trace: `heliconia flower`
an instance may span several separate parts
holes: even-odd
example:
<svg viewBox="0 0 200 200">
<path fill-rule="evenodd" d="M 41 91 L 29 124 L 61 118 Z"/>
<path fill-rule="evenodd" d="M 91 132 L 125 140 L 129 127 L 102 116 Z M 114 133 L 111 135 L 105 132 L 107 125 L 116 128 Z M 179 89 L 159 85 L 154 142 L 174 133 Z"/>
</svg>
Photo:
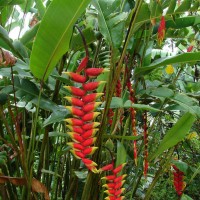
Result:
<svg viewBox="0 0 200 200">
<path fill-rule="evenodd" d="M 89 147 L 83 150 L 82 151 L 83 154 L 87 155 L 91 155 L 99 148 L 97 147 Z"/>
<path fill-rule="evenodd" d="M 93 161 L 89 159 L 85 158 L 83 158 L 82 161 L 85 165 L 90 166 L 97 166 L 97 164 Z"/>
<path fill-rule="evenodd" d="M 113 181 L 116 183 L 123 180 L 127 175 L 128 174 L 123 174 L 125 175 L 122 175 L 118 177 L 116 177 Z"/>
<path fill-rule="evenodd" d="M 84 124 L 82 127 L 82 129 L 86 131 L 94 128 L 100 125 L 100 123 L 98 122 L 92 122 L 90 123 Z"/>
<path fill-rule="evenodd" d="M 113 173 L 116 174 L 120 172 L 126 164 L 127 163 L 124 163 L 120 165 L 114 169 L 113 168 Z"/>
<path fill-rule="evenodd" d="M 84 123 L 82 120 L 74 118 L 69 118 L 64 120 L 70 124 L 70 125 L 75 126 L 82 126 Z"/>
<path fill-rule="evenodd" d="M 82 117 L 83 122 L 84 121 L 91 121 L 95 119 L 99 114 L 100 116 L 100 112 L 91 112 L 86 114 Z"/>
<path fill-rule="evenodd" d="M 116 97 L 120 97 L 121 95 L 122 90 L 121 89 L 121 82 L 122 81 L 118 80 L 116 86 Z"/>
<path fill-rule="evenodd" d="M 100 178 L 103 180 L 113 181 L 116 177 L 116 175 L 109 175 L 104 177 Z"/>
<path fill-rule="evenodd" d="M 66 144 L 77 150 L 81 150 L 80 151 L 84 150 L 84 147 L 79 143 L 69 142 Z"/>
<path fill-rule="evenodd" d="M 86 140 L 83 142 L 82 141 L 82 145 L 86 147 L 86 146 L 90 146 L 94 144 L 97 138 L 95 136 L 94 138 L 90 138 Z"/>
<path fill-rule="evenodd" d="M 83 96 L 85 95 L 86 91 L 82 90 L 82 89 L 72 86 L 64 86 L 64 88 L 65 88 L 73 94 L 73 95 L 82 97 Z"/>
<path fill-rule="evenodd" d="M 82 152 L 74 150 L 70 150 L 70 151 L 76 158 L 80 159 L 85 158 L 85 154 L 82 153 Z"/>
<path fill-rule="evenodd" d="M 160 46 L 165 36 L 165 31 L 166 27 L 165 22 L 165 18 L 163 15 L 161 18 L 160 24 L 158 28 L 158 37 L 157 35 L 158 41 L 158 43 Z"/>
<path fill-rule="evenodd" d="M 66 125 L 71 131 L 81 134 L 83 134 L 83 131 L 81 127 L 76 126 Z"/>
<path fill-rule="evenodd" d="M 82 137 L 85 139 L 87 139 L 94 136 L 99 129 L 92 129 L 88 130 L 82 134 Z"/>
<path fill-rule="evenodd" d="M 185 186 L 184 185 L 183 178 L 184 180 L 184 173 L 178 169 L 175 165 L 172 165 L 172 166 L 175 171 L 173 173 L 174 176 L 173 181 L 176 192 L 179 196 L 182 196 L 183 192 Z"/>
<path fill-rule="evenodd" d="M 76 72 L 80 72 L 87 66 L 89 58 L 87 57 L 89 56 L 87 56 L 83 58 L 76 71 Z"/>
<path fill-rule="evenodd" d="M 87 95 L 82 97 L 82 101 L 85 103 L 93 102 L 94 101 L 99 97 L 103 95 L 105 93 L 91 93 L 93 94 L 89 94 Z"/>
<path fill-rule="evenodd" d="M 82 138 L 83 137 L 78 134 L 74 132 L 67 132 L 67 133 L 73 140 L 81 143 L 84 142 L 84 139 Z"/>
<path fill-rule="evenodd" d="M 72 78 L 73 81 L 80 83 L 85 83 L 87 78 L 86 77 L 76 73 L 70 72 L 62 72 L 64 73 L 68 75 L 68 76 Z"/>
<path fill-rule="evenodd" d="M 106 83 L 106 81 L 99 81 L 97 82 L 89 82 L 85 84 L 82 85 L 83 89 L 86 91 L 91 91 L 96 90 L 99 85 Z"/>
<path fill-rule="evenodd" d="M 109 171 L 113 170 L 114 166 L 112 162 L 111 164 L 105 165 L 107 166 L 102 167 L 98 170 L 102 171 L 100 172 L 105 171 Z"/>
<path fill-rule="evenodd" d="M 82 109 L 84 112 L 90 112 L 95 110 L 96 108 L 97 107 L 103 103 L 101 102 L 92 102 L 94 103 L 90 103 L 83 106 Z"/>
<path fill-rule="evenodd" d="M 174 67 L 171 65 L 167 65 L 166 69 L 165 67 L 165 72 L 170 75 L 171 74 L 175 73 L 174 72 Z"/>
<path fill-rule="evenodd" d="M 84 104 L 85 103 L 81 100 L 77 98 L 73 97 L 63 97 L 66 99 L 74 106 L 77 106 L 82 107 Z"/>
<path fill-rule="evenodd" d="M 73 106 L 66 106 L 66 107 L 72 114 L 80 117 L 84 115 L 85 113 L 81 110 Z"/>
<path fill-rule="evenodd" d="M 187 52 L 191 52 L 192 51 L 194 46 L 192 45 L 191 45 L 187 48 Z"/>
<path fill-rule="evenodd" d="M 105 72 L 109 72 L 109 69 L 103 68 L 89 68 L 85 70 L 86 75 L 92 78 L 94 78 L 101 74 L 101 73 Z"/>
</svg>

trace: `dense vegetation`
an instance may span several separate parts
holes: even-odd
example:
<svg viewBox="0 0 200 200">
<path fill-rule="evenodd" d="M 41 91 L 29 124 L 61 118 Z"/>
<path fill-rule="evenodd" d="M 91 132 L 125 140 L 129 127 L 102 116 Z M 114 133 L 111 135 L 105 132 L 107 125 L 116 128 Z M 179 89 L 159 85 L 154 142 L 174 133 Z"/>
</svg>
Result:
<svg viewBox="0 0 200 200">
<path fill-rule="evenodd" d="M 200 55 L 199 51 L 200 45 L 200 21 L 199 0 L 89 0 L 46 0 L 2 0 L 0 4 L 0 199 L 4 200 L 13 199 L 25 200 L 30 199 L 74 200 L 131 199 L 159 200 L 166 199 L 196 200 L 200 199 L 200 143 L 199 139 L 200 127 Z M 15 40 L 10 38 L 15 30 L 18 30 Z M 28 30 L 26 24 L 29 20 Z"/>
</svg>

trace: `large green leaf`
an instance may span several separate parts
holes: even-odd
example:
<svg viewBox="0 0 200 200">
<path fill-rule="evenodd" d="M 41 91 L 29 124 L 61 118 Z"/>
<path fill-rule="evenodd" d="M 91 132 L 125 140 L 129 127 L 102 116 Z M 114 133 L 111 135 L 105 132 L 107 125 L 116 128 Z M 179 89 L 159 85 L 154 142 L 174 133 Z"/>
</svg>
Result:
<svg viewBox="0 0 200 200">
<path fill-rule="evenodd" d="M 121 43 L 122 43 L 125 23 L 125 21 L 128 15 L 124 12 L 120 13 L 116 11 L 119 7 L 118 7 L 120 2 L 117 0 L 94 0 L 93 3 L 98 12 L 98 19 L 99 27 L 100 31 L 110 45 L 115 48 L 120 47 Z"/>
<path fill-rule="evenodd" d="M 189 131 L 195 120 L 195 116 L 190 113 L 185 113 L 172 128 L 168 131 L 163 139 L 160 144 L 156 151 L 156 152 L 151 155 L 150 154 L 149 160 L 152 160 L 161 154 L 166 150 L 174 146 L 179 142 L 184 139 L 184 138 Z"/>
<path fill-rule="evenodd" d="M 121 142 L 117 141 L 117 155 L 116 166 L 120 166 L 118 165 L 125 163 L 126 162 L 127 154 L 124 146 Z"/>
<path fill-rule="evenodd" d="M 168 57 L 159 59 L 155 61 L 155 62 L 148 66 L 142 67 L 140 67 L 136 68 L 135 72 L 135 76 L 142 75 L 146 74 L 150 72 L 154 69 L 159 67 L 164 66 L 171 64 L 179 64 L 195 62 L 200 60 L 200 52 L 195 52 L 193 53 L 184 53 L 179 55 L 173 56 Z"/>
<path fill-rule="evenodd" d="M 78 0 L 74 1 L 68 0 L 62 1 L 64 0 L 54 0 L 50 5 L 43 18 L 41 23 L 34 43 L 30 61 L 30 66 L 31 70 L 35 77 L 46 80 L 61 57 L 64 53 L 68 51 L 70 40 L 72 33 L 74 24 L 83 12 L 86 7 L 91 0 Z"/>
<path fill-rule="evenodd" d="M 175 10 L 175 13 L 181 13 L 185 12 L 189 10 L 192 4 L 192 0 L 184 0 L 180 6 Z"/>
<path fill-rule="evenodd" d="M 187 94 L 181 94 L 179 93 L 177 94 L 172 98 L 171 97 L 171 101 L 175 102 L 176 103 L 182 107 L 181 111 L 182 110 L 186 111 L 184 112 L 189 112 L 196 115 L 200 117 L 200 108 L 198 104 L 200 103 L 195 99 L 186 95 Z"/>
<path fill-rule="evenodd" d="M 39 94 L 39 90 L 37 86 L 34 83 L 27 79 L 21 79 L 20 81 L 19 77 L 15 76 L 14 78 L 14 82 L 16 93 L 16 97 L 21 101 L 34 103 L 32 104 L 37 105 L 38 103 Z M 41 96 L 39 107 L 45 110 L 47 110 L 57 112 L 60 110 L 65 109 L 62 107 L 60 107 L 56 104 L 50 100 L 44 95 Z"/>
</svg>

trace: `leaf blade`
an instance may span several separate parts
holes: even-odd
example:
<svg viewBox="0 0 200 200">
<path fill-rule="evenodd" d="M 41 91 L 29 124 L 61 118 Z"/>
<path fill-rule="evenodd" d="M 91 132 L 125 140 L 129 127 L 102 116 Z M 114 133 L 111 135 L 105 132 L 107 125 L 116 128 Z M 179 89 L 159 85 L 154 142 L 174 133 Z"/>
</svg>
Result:
<svg viewBox="0 0 200 200">
<path fill-rule="evenodd" d="M 34 44 L 30 60 L 30 68 L 35 77 L 41 79 L 46 80 L 63 54 L 68 51 L 70 40 L 75 22 L 82 13 L 90 1 L 91 0 L 78 0 L 74 2 L 68 0 L 64 1 L 60 0 L 54 0 L 50 5 L 44 16 L 39 28 Z"/>
</svg>

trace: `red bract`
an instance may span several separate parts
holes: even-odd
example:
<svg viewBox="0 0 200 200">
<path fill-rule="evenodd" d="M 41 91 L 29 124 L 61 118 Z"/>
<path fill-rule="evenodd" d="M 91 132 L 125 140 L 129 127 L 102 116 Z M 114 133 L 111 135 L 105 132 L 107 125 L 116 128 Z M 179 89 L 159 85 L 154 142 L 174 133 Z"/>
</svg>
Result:
<svg viewBox="0 0 200 200">
<path fill-rule="evenodd" d="M 89 138 L 94 136 L 98 130 L 99 129 L 91 129 L 87 131 L 82 134 L 82 137 L 85 139 Z"/>
<path fill-rule="evenodd" d="M 70 125 L 75 126 L 82 126 L 84 123 L 82 120 L 74 118 L 69 118 L 64 120 L 70 124 Z"/>
<path fill-rule="evenodd" d="M 108 171 L 113 170 L 114 166 L 113 167 L 113 163 L 111 164 L 109 164 L 99 169 L 101 171 Z"/>
<path fill-rule="evenodd" d="M 122 170 L 126 163 L 124 163 L 120 165 L 113 170 L 113 173 L 116 174 L 120 172 Z"/>
<path fill-rule="evenodd" d="M 91 155 L 99 148 L 97 147 L 89 147 L 85 149 L 81 152 L 86 155 Z"/>
<path fill-rule="evenodd" d="M 87 56 L 83 58 L 76 71 L 76 73 L 81 72 L 85 67 L 86 69 L 86 67 L 88 63 L 89 58 Z"/>
<path fill-rule="evenodd" d="M 65 99 L 67 99 L 73 106 L 77 106 L 82 107 L 84 104 L 85 103 L 81 100 L 77 98 L 73 97 L 65 97 Z"/>
<path fill-rule="evenodd" d="M 84 84 L 82 85 L 84 86 L 82 86 L 85 91 L 92 91 L 97 89 L 99 85 L 100 85 L 106 82 L 107 81 L 100 81 L 98 82 L 91 82 Z"/>
<path fill-rule="evenodd" d="M 81 134 L 83 134 L 83 131 L 81 127 L 68 125 L 67 126 L 71 131 Z"/>
<path fill-rule="evenodd" d="M 97 166 L 97 164 L 93 161 L 89 159 L 85 158 L 81 160 L 84 162 L 83 163 L 88 166 Z"/>
<path fill-rule="evenodd" d="M 78 134 L 74 132 L 67 132 L 68 136 L 69 134 L 70 136 L 73 140 L 74 141 L 80 142 L 80 143 L 84 142 L 84 139 L 82 138 L 83 137 Z"/>
<path fill-rule="evenodd" d="M 92 78 L 93 78 L 99 75 L 103 72 L 110 71 L 108 69 L 102 68 L 89 68 L 85 70 L 86 75 Z"/>
<path fill-rule="evenodd" d="M 103 93 L 91 93 L 93 94 L 89 94 L 83 97 L 82 96 L 82 101 L 85 103 L 89 103 L 94 101 L 99 97 L 103 95 Z"/>
<path fill-rule="evenodd" d="M 100 123 L 98 122 L 92 122 L 90 123 L 84 124 L 82 127 L 82 129 L 86 131 L 94 128 L 100 125 Z"/>
<path fill-rule="evenodd" d="M 75 107 L 71 106 L 66 106 L 66 107 L 72 114 L 80 117 L 84 115 L 84 112 L 81 110 Z"/>
<path fill-rule="evenodd" d="M 124 192 L 125 188 L 122 188 L 118 190 L 114 193 L 115 196 L 119 196 L 120 195 Z"/>
<path fill-rule="evenodd" d="M 85 156 L 82 152 L 74 150 L 70 150 L 71 153 L 75 155 L 74 156 L 78 158 L 79 159 L 83 159 Z"/>
<path fill-rule="evenodd" d="M 90 146 L 94 144 L 96 140 L 96 137 L 92 138 L 90 138 L 86 140 L 81 144 L 86 147 L 86 146 Z"/>
<path fill-rule="evenodd" d="M 115 175 L 111 175 L 103 177 L 100 179 L 104 179 L 109 181 L 113 181 L 116 177 Z"/>
<path fill-rule="evenodd" d="M 84 150 L 84 148 L 81 144 L 77 143 L 70 142 L 66 144 L 68 144 L 68 145 L 77 150 L 81 150 L 79 151 Z"/>
<path fill-rule="evenodd" d="M 116 177 L 113 181 L 116 183 L 123 180 L 127 175 L 125 174 L 123 175 L 122 175 L 118 177 Z"/>
<path fill-rule="evenodd" d="M 115 187 L 115 183 L 107 183 L 109 184 L 105 184 L 101 187 L 111 188 L 114 188 Z"/>
<path fill-rule="evenodd" d="M 77 73 L 69 72 L 63 72 L 68 75 L 72 78 L 73 81 L 80 83 L 85 83 L 86 81 L 86 77 L 78 74 Z"/>
<path fill-rule="evenodd" d="M 191 52 L 192 51 L 194 46 L 192 45 L 191 45 L 187 48 L 187 52 Z"/>
<path fill-rule="evenodd" d="M 94 103 L 90 103 L 83 106 L 82 109 L 84 112 L 90 112 L 95 110 L 96 108 L 97 107 L 103 103 L 99 102 L 92 102 Z"/>
<path fill-rule="evenodd" d="M 165 30 L 166 28 L 165 23 L 165 19 L 163 15 L 161 18 L 160 24 L 158 28 L 158 42 L 160 46 L 165 36 Z"/>
<path fill-rule="evenodd" d="M 65 88 L 71 92 L 73 94 L 71 95 L 80 96 L 81 97 L 85 95 L 86 91 L 83 90 L 79 88 L 72 86 L 64 86 L 64 88 Z"/>
<path fill-rule="evenodd" d="M 100 113 L 101 112 L 93 112 L 85 114 L 82 118 L 83 121 L 91 121 L 95 119 Z"/>
</svg>

